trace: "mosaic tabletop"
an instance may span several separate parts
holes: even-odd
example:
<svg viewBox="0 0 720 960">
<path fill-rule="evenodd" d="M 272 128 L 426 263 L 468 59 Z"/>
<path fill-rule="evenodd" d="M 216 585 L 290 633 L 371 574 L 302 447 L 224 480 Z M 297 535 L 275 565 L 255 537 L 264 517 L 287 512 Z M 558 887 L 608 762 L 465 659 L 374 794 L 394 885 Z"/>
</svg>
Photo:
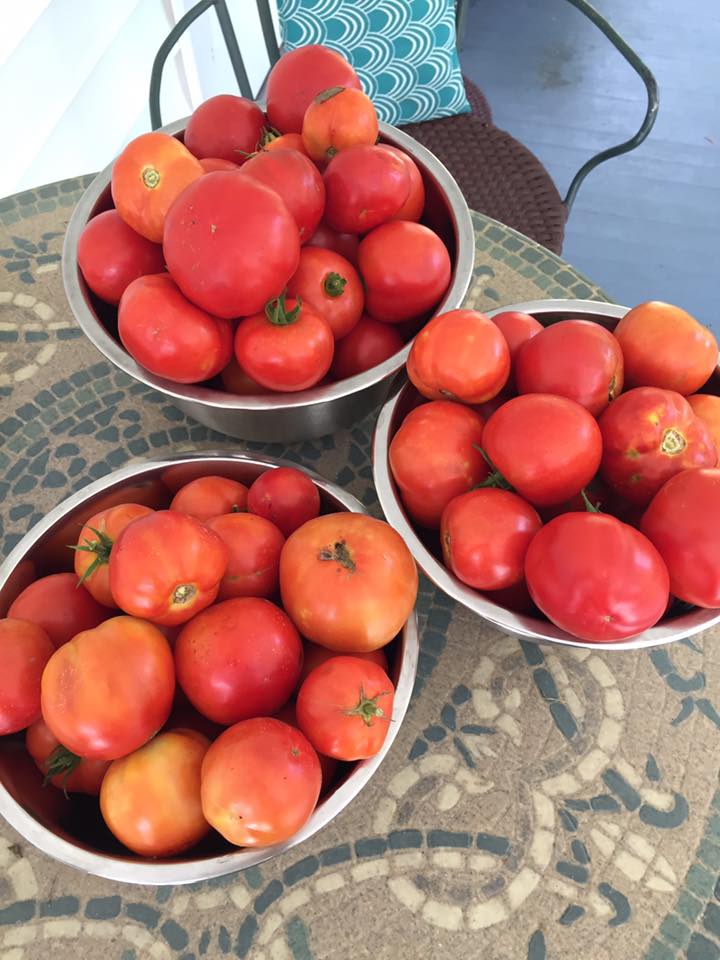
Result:
<svg viewBox="0 0 720 960">
<path fill-rule="evenodd" d="M 84 876 L 47 859 L 5 824 L 0 827 L 0 959 L 187 960 L 233 956 L 267 960 L 425 959 L 636 960 L 720 959 L 720 637 L 717 633 L 649 652 L 566 651 L 520 643 L 481 622 L 423 581 L 419 601 L 422 656 L 412 705 L 389 755 L 369 786 L 334 822 L 308 842 L 260 868 L 189 887 L 133 887 Z M 239 445 L 189 420 L 163 398 L 114 369 L 85 341 L 65 302 L 59 268 L 62 239 L 71 210 L 87 181 L 74 179 L 0 201 L 0 544 L 4 555 L 48 508 L 79 487 L 131 460 L 185 450 Z M 477 261 L 468 303 L 477 308 L 550 296 L 603 299 L 603 293 L 562 260 L 495 221 L 475 215 Z M 369 457 L 372 416 L 345 433 L 291 446 L 249 444 L 311 466 L 376 508 Z"/>
</svg>

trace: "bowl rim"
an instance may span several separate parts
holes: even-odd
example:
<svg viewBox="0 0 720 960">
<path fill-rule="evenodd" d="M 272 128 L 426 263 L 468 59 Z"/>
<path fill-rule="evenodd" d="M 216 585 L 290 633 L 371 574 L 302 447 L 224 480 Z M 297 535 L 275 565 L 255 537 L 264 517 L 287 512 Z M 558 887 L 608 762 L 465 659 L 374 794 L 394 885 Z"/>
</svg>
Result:
<svg viewBox="0 0 720 960">
<path fill-rule="evenodd" d="M 195 860 L 155 862 L 95 852 L 63 838 L 44 825 L 11 796 L 4 784 L 0 783 L 0 814 L 20 834 L 42 852 L 67 865 L 87 873 L 115 881 L 152 885 L 179 885 L 207 880 L 254 866 L 286 852 L 317 833 L 335 819 L 365 787 L 389 751 L 406 715 L 415 682 L 419 651 L 416 613 L 414 608 L 402 631 L 404 649 L 399 665 L 391 722 L 383 746 L 374 757 L 359 762 L 343 782 L 316 807 L 306 824 L 285 842 L 261 848 L 240 848 L 225 854 Z M 209 450 L 176 454 L 126 465 L 83 487 L 59 503 L 28 531 L 0 565 L 0 589 L 4 586 L 18 564 L 66 514 L 109 488 L 173 466 L 207 461 L 220 472 L 224 463 L 241 462 L 268 468 L 291 467 L 306 472 L 322 491 L 335 499 L 345 511 L 371 515 L 358 499 L 313 470 L 288 460 L 251 453 Z"/>
</svg>

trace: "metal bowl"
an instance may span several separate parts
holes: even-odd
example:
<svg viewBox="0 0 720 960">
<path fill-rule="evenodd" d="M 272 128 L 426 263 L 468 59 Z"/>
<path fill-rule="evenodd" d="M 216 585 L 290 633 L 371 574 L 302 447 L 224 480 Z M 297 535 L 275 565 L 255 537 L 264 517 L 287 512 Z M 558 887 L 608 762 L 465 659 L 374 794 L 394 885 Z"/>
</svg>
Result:
<svg viewBox="0 0 720 960">
<path fill-rule="evenodd" d="M 77 265 L 77 249 L 80 236 L 89 219 L 112 206 L 110 194 L 111 163 L 92 182 L 80 200 L 69 223 L 64 244 L 62 267 L 65 290 L 72 312 L 89 340 L 114 365 L 135 379 L 155 389 L 191 417 L 213 429 L 234 437 L 249 440 L 289 442 L 322 436 L 352 425 L 384 401 L 393 376 L 404 366 L 409 350 L 409 345 L 378 366 L 348 379 L 293 394 L 273 394 L 261 396 L 236 396 L 207 385 L 181 385 L 155 376 L 135 362 L 117 339 L 116 309 L 103 303 L 90 292 Z M 425 183 L 427 200 L 424 222 L 440 235 L 448 247 L 454 265 L 450 285 L 436 312 L 454 309 L 461 305 L 469 287 L 474 263 L 474 232 L 467 204 L 455 180 L 435 156 L 410 136 L 387 124 L 380 123 L 381 141 L 401 148 L 414 158 L 420 169 Z M 166 133 L 182 135 L 186 119 L 162 128 Z"/>
<path fill-rule="evenodd" d="M 372 758 L 353 765 L 347 764 L 331 791 L 323 797 L 305 826 L 286 842 L 261 849 L 233 848 L 216 833 L 190 852 L 171 859 L 144 859 L 130 853 L 115 840 L 103 824 L 96 799 L 73 795 L 67 800 L 59 790 L 42 787 L 42 777 L 25 750 L 22 735 L 0 738 L 0 814 L 26 839 L 49 856 L 85 872 L 114 880 L 142 884 L 176 885 L 209 879 L 250 867 L 277 856 L 309 838 L 333 820 L 362 790 L 387 754 L 405 716 L 414 684 L 418 657 L 418 637 L 414 612 L 387 650 L 391 665 L 390 674 L 396 687 L 392 719 L 382 750 Z M 170 494 L 197 476 L 221 474 L 250 484 L 263 471 L 283 465 L 282 460 L 238 454 L 205 453 L 183 455 L 127 466 L 91 484 L 66 499 L 25 535 L 0 567 L 0 616 L 5 616 L 8 607 L 21 590 L 36 577 L 68 568 L 66 544 L 74 542 L 83 523 L 97 510 L 130 500 L 156 507 L 167 504 Z M 320 492 L 323 512 L 343 511 L 366 512 L 357 499 L 308 469 Z"/>
<path fill-rule="evenodd" d="M 642 634 L 625 640 L 599 644 L 583 641 L 557 627 L 546 619 L 517 613 L 495 603 L 484 594 L 464 584 L 443 565 L 437 536 L 419 532 L 406 512 L 389 467 L 389 444 L 408 413 L 423 399 L 410 382 L 399 378 L 391 396 L 382 408 L 377 424 L 373 444 L 373 464 L 374 480 L 380 503 L 387 519 L 403 537 L 420 567 L 434 584 L 459 603 L 505 632 L 533 642 L 575 647 L 623 650 L 654 647 L 691 636 L 720 622 L 720 610 L 694 608 L 676 615 L 670 615 Z M 531 314 L 544 325 L 571 318 L 594 320 L 612 330 L 629 308 L 612 304 L 589 301 L 557 300 L 541 300 L 505 306 L 489 312 L 489 317 L 504 311 L 519 311 Z M 705 390 L 720 394 L 720 367 Z"/>
</svg>

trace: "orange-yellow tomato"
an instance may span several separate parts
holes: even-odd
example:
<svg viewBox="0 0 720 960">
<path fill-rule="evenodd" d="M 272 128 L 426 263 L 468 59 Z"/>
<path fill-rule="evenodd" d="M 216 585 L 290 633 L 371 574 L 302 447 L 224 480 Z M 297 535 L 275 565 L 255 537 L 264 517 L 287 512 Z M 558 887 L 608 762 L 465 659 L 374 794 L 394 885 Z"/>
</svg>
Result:
<svg viewBox="0 0 720 960">
<path fill-rule="evenodd" d="M 379 132 L 377 115 L 371 100 L 361 90 L 335 86 L 318 94 L 307 109 L 303 120 L 302 135 L 305 151 L 317 163 L 324 164 L 342 149 L 352 146 L 375 143 Z"/>
</svg>

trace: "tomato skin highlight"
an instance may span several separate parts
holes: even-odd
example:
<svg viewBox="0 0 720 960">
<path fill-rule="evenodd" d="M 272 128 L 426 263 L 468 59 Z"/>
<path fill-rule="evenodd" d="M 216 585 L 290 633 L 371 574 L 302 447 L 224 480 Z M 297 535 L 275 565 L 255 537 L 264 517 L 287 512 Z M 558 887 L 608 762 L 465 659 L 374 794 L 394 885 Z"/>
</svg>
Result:
<svg viewBox="0 0 720 960">
<path fill-rule="evenodd" d="M 78 265 L 88 286 L 100 299 L 112 304 L 117 304 L 128 285 L 139 277 L 161 272 L 164 268 L 164 257 L 160 243 L 153 243 L 128 226 L 115 210 L 107 210 L 92 218 L 84 228 L 78 242 Z"/>
<path fill-rule="evenodd" d="M 204 476 L 191 481 L 178 490 L 171 502 L 169 509 L 183 513 L 203 523 L 216 517 L 233 512 L 245 511 L 247 504 L 248 488 L 240 482 L 222 476 Z"/>
<path fill-rule="evenodd" d="M 41 676 L 55 649 L 47 633 L 37 624 L 13 618 L 0 619 L 0 656 L 3 666 L 0 676 L 0 735 L 7 735 L 24 729 L 41 717 Z"/>
<path fill-rule="evenodd" d="M 9 607 L 7 616 L 13 619 L 26 620 L 39 626 L 46 632 L 55 649 L 65 643 L 78 633 L 96 626 L 108 617 L 108 611 L 83 587 L 78 587 L 78 577 L 72 573 L 59 573 L 49 575 L 33 582 L 21 592 Z"/>
</svg>

